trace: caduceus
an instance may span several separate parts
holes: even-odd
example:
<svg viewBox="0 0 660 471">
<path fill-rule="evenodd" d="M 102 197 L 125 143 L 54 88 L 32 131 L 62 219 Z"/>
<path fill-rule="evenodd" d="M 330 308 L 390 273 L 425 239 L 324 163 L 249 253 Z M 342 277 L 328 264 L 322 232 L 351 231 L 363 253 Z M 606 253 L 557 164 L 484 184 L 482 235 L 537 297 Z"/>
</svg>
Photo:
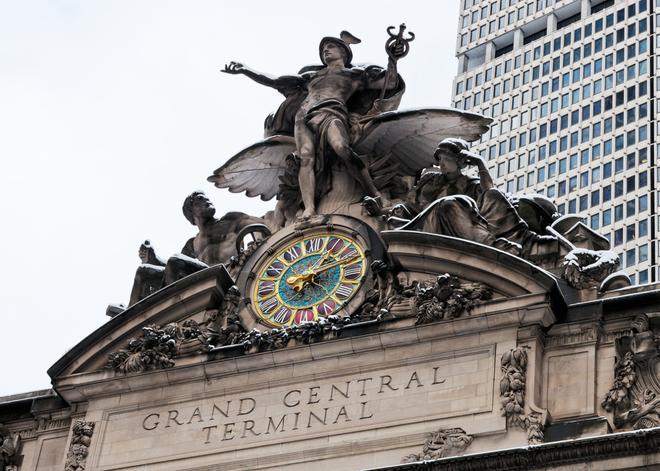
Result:
<svg viewBox="0 0 660 471">
<path fill-rule="evenodd" d="M 399 30 L 397 34 L 394 34 L 395 26 L 390 26 L 386 29 L 389 36 L 385 44 L 385 49 L 389 58 L 388 61 L 390 67 L 394 66 L 398 60 L 406 56 L 410 49 L 410 44 L 415 38 L 415 33 L 408 31 L 408 38 L 404 37 L 404 33 L 406 29 L 405 23 L 399 24 Z M 385 97 L 386 92 L 388 88 L 389 74 L 385 79 L 385 83 L 381 93 L 381 99 Z"/>
</svg>

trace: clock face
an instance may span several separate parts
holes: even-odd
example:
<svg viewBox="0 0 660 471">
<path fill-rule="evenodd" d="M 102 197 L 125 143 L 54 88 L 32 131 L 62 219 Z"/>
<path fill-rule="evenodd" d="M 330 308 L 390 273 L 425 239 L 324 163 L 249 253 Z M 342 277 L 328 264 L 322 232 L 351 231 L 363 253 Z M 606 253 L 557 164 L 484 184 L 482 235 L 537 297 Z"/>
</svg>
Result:
<svg viewBox="0 0 660 471">
<path fill-rule="evenodd" d="M 316 320 L 320 316 L 328 316 L 340 310 L 357 292 L 365 276 L 367 264 L 364 250 L 357 241 L 348 236 L 334 233 L 319 233 L 300 237 L 289 243 L 275 255 L 268 258 L 259 266 L 252 290 L 252 304 L 257 314 L 266 324 L 276 327 L 298 325 L 304 322 Z"/>
</svg>

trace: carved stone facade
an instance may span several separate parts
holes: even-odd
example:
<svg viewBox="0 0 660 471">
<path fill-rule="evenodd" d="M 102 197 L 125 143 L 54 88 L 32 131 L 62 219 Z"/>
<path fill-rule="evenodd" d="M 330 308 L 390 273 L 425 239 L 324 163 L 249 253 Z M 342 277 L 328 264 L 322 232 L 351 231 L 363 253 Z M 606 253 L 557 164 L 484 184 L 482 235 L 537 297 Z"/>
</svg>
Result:
<svg viewBox="0 0 660 471">
<path fill-rule="evenodd" d="M 414 38 L 403 25 L 387 29 L 387 67 L 352 65 L 352 47 L 361 41 L 349 33 L 320 40 L 320 64 L 304 67 L 298 75 L 270 77 L 232 61 L 224 72 L 244 75 L 283 94 L 286 100 L 265 122 L 266 140 L 249 146 L 223 164 L 209 179 L 219 187 L 278 202 L 262 219 L 231 211 L 218 219 L 209 197 L 195 191 L 184 201 L 183 214 L 199 230 L 178 255 L 162 261 L 145 242 L 129 308 L 110 309 L 112 317 L 65 354 L 48 370 L 54 390 L 0 399 L 4 464 L 22 471 L 64 470 L 256 470 L 361 469 L 392 466 L 402 469 L 432 469 L 451 462 L 451 469 L 518 469 L 537 466 L 553 467 L 596 461 L 622 469 L 615 457 L 630 455 L 635 466 L 658 466 L 657 433 L 660 393 L 659 370 L 660 286 L 631 287 L 626 276 L 612 272 L 618 263 L 607 242 L 574 215 L 560 216 L 553 202 L 539 195 L 510 196 L 495 187 L 484 161 L 468 148 L 487 131 L 491 119 L 457 110 L 427 109 L 397 111 L 406 84 L 396 69 Z M 75 416 L 70 435 L 63 427 L 34 424 L 66 424 Z M 15 460 L 19 435 L 23 460 Z M 612 426 L 625 434 L 611 435 Z"/>
<path fill-rule="evenodd" d="M 507 423 L 511 425 L 515 425 L 526 428 L 525 407 L 525 402 L 526 374 L 528 358 L 525 348 L 518 347 L 503 354 L 501 360 L 501 370 L 503 375 L 500 384 L 500 388 L 502 412 L 507 419 Z"/>
<path fill-rule="evenodd" d="M 90 422 L 83 420 L 75 420 L 72 427 L 72 432 L 69 449 L 66 459 L 64 469 L 66 471 L 82 471 L 86 469 L 87 459 L 89 452 L 91 441 L 95 426 L 95 422 Z"/>
<path fill-rule="evenodd" d="M 0 424 L 0 470 L 5 471 L 13 471 L 18 463 L 20 452 L 20 448 L 21 438 L 19 434 L 13 433 L 4 425 Z"/>
<path fill-rule="evenodd" d="M 614 383 L 601 404 L 604 409 L 614 414 L 614 425 L 618 428 L 631 428 L 635 430 L 660 426 L 660 378 L 657 374 L 660 370 L 660 337 L 657 330 L 651 329 L 648 317 L 643 314 L 636 317 L 631 325 L 632 333 L 619 337 L 616 341 L 617 354 Z"/>
<path fill-rule="evenodd" d="M 430 433 L 422 448 L 422 452 L 418 454 L 412 454 L 403 458 L 402 463 L 410 463 L 420 461 L 433 460 L 461 454 L 469 447 L 472 442 L 473 438 L 469 435 L 461 428 L 452 428 L 450 429 L 441 429 L 434 432 Z"/>
</svg>

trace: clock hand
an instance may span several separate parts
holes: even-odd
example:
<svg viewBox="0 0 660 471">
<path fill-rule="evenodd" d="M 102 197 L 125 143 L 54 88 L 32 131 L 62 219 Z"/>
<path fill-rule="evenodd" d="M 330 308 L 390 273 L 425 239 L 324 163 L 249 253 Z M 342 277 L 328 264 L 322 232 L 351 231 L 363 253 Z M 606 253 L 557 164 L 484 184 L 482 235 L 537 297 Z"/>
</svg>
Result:
<svg viewBox="0 0 660 471">
<path fill-rule="evenodd" d="M 310 270 L 311 270 L 321 265 L 321 264 L 329 259 L 331 255 L 331 251 L 327 250 L 323 255 L 323 256 L 318 259 L 310 268 Z"/>
<path fill-rule="evenodd" d="M 313 274 L 315 275 L 328 270 L 337 266 L 345 264 L 355 260 L 360 257 L 358 256 L 360 255 L 356 255 L 342 259 L 337 260 L 334 262 L 324 265 L 323 265 L 315 270 Z"/>
<path fill-rule="evenodd" d="M 286 283 L 291 286 L 297 292 L 301 292 L 307 284 L 311 282 L 315 274 L 314 269 L 320 264 L 327 260 L 331 256 L 331 252 L 327 251 L 322 257 L 319 257 L 314 264 L 306 269 L 301 273 L 290 276 L 286 279 Z"/>
</svg>

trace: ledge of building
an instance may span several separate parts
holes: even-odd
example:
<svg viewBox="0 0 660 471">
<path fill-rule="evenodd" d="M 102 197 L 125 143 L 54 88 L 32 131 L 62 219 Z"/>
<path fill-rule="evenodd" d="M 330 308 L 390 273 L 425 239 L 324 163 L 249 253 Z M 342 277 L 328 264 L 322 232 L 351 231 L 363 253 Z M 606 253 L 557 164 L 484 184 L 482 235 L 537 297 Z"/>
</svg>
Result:
<svg viewBox="0 0 660 471">
<path fill-rule="evenodd" d="M 503 470 L 511 471 L 540 468 L 549 469 L 574 463 L 590 463 L 625 457 L 652 455 L 643 461 L 646 466 L 660 463 L 660 426 L 649 429 L 616 433 L 595 437 L 546 443 L 543 444 L 447 458 L 429 461 L 423 461 L 372 469 L 364 471 L 388 470 L 393 471 L 423 470 L 434 471 L 456 471 L 486 469 L 490 471 Z M 627 466 L 607 469 L 633 469 L 633 462 Z"/>
</svg>

